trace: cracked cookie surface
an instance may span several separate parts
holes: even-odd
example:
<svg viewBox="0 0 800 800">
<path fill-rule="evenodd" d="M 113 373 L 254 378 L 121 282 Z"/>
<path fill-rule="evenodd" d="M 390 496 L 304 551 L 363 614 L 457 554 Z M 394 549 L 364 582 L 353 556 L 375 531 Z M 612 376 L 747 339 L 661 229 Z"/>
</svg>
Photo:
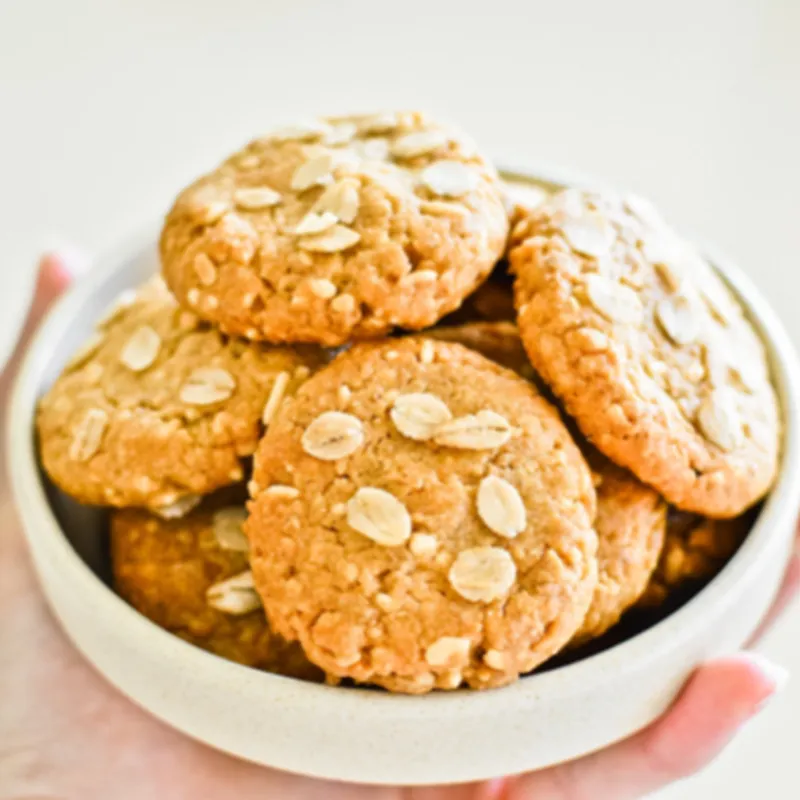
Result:
<svg viewBox="0 0 800 800">
<path fill-rule="evenodd" d="M 240 527 L 245 514 L 244 492 L 237 494 L 228 490 L 208 498 L 201 507 L 176 520 L 163 520 L 141 509 L 125 509 L 112 511 L 110 528 L 112 565 L 115 590 L 135 609 L 161 627 L 195 645 L 232 661 L 276 673 L 309 680 L 321 680 L 323 674 L 307 660 L 298 644 L 290 644 L 269 629 L 257 594 L 252 587 L 247 541 Z"/>
<path fill-rule="evenodd" d="M 567 643 L 582 622 L 595 588 L 597 539 L 592 527 L 596 500 L 589 469 L 553 407 L 528 382 L 462 346 L 417 336 L 376 344 L 357 345 L 314 376 L 280 412 L 257 451 L 247 526 L 254 575 L 273 628 L 289 639 L 299 639 L 309 658 L 331 674 L 410 693 L 456 688 L 464 683 L 479 689 L 502 685 L 535 668 Z"/>
<path fill-rule="evenodd" d="M 228 332 L 274 342 L 316 342 L 336 346 L 351 339 L 379 337 L 397 326 L 416 330 L 430 325 L 455 308 L 488 274 L 504 251 L 509 224 L 496 171 L 463 135 L 414 111 L 320 120 L 259 138 L 182 192 L 165 221 L 160 247 L 165 278 L 181 302 Z"/>
<path fill-rule="evenodd" d="M 593 444 L 615 462 L 626 467 L 679 508 L 714 517 L 733 517 L 759 500 L 771 488 L 778 466 L 780 423 L 776 396 L 771 384 L 764 347 L 736 299 L 710 265 L 687 242 L 679 238 L 642 199 L 568 190 L 551 198 L 516 224 L 510 258 L 521 334 L 533 365 Z"/>
<path fill-rule="evenodd" d="M 157 280 L 132 299 L 125 299 L 74 358 L 41 401 L 37 418 L 41 456 L 45 469 L 57 485 L 80 502 L 99 505 L 152 507 L 171 514 L 170 507 L 177 503 L 175 514 L 190 498 L 242 480 L 244 476 L 242 458 L 253 454 L 262 431 L 267 400 L 290 395 L 323 359 L 322 351 L 309 347 L 298 350 L 255 344 L 220 334 L 180 307 Z"/>
</svg>

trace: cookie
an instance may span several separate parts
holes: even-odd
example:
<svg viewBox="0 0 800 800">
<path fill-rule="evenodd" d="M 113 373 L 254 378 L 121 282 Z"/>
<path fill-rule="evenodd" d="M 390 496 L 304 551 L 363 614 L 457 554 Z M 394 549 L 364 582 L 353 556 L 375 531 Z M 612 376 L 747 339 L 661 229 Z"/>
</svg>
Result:
<svg viewBox="0 0 800 800">
<path fill-rule="evenodd" d="M 666 540 L 654 574 L 639 603 L 640 607 L 650 608 L 660 606 L 680 589 L 688 586 L 697 585 L 714 577 L 739 548 L 750 528 L 749 516 L 728 520 L 711 520 L 670 508 L 667 523 Z"/>
<path fill-rule="evenodd" d="M 580 629 L 570 644 L 578 645 L 601 635 L 618 622 L 623 613 L 637 601 L 648 585 L 664 545 L 667 506 L 657 492 L 640 482 L 629 472 L 615 465 L 588 444 L 578 432 L 573 432 L 573 437 L 585 456 L 595 477 L 597 496 L 597 511 L 595 526 L 598 538 L 598 583 L 589 609 Z M 473 323 L 467 325 L 433 329 L 425 334 L 460 343 L 513 370 L 527 379 L 538 381 L 525 352 L 516 326 L 509 323 Z"/>
<path fill-rule="evenodd" d="M 317 342 L 333 346 L 354 339 L 380 337 L 396 326 L 415 330 L 429 326 L 454 309 L 487 276 L 505 248 L 509 224 L 496 171 L 463 135 L 416 112 L 400 112 L 365 116 L 331 118 L 275 132 L 253 142 L 181 193 L 165 221 L 160 248 L 165 278 L 181 302 L 230 333 L 276 342 Z"/>
<path fill-rule="evenodd" d="M 442 319 L 434 329 L 441 327 L 449 327 L 477 322 L 516 322 L 516 311 L 514 305 L 513 282 L 507 270 L 507 262 L 500 261 L 487 280 L 478 287 L 471 295 L 467 297 L 459 308 Z"/>
<path fill-rule="evenodd" d="M 298 644 L 290 644 L 269 630 L 258 595 L 254 589 L 248 562 L 248 544 L 241 527 L 245 514 L 243 491 L 235 500 L 223 491 L 181 519 L 167 521 L 138 508 L 112 511 L 110 527 L 112 565 L 115 590 L 133 607 L 156 624 L 195 645 L 232 661 L 277 673 L 310 680 L 322 680 L 322 672 L 309 663 Z"/>
<path fill-rule="evenodd" d="M 460 325 L 436 327 L 425 332 L 425 336 L 434 339 L 458 343 L 480 353 L 494 362 L 510 369 L 528 380 L 537 380 L 536 376 L 531 365 L 515 324 L 511 322 L 501 321 L 496 322 L 480 321 Z"/>
<path fill-rule="evenodd" d="M 515 180 L 505 179 L 503 185 L 506 208 L 512 227 L 522 218 L 545 202 L 553 193 L 548 185 L 527 179 L 523 180 Z"/>
<path fill-rule="evenodd" d="M 615 462 L 627 468 L 679 508 L 712 517 L 733 517 L 756 502 L 769 490 L 777 471 L 781 427 L 775 393 L 771 384 L 764 347 L 739 304 L 710 265 L 670 228 L 642 200 L 570 190 L 552 198 L 516 225 L 510 257 L 521 334 L 532 363 L 592 443 Z"/>
<path fill-rule="evenodd" d="M 411 694 L 468 685 L 480 689 L 506 684 L 539 665 L 567 643 L 584 618 L 596 584 L 595 495 L 588 467 L 552 406 L 528 382 L 460 345 L 412 337 L 380 343 L 356 345 L 314 376 L 276 418 L 257 451 L 247 532 L 252 545 L 252 569 L 272 627 L 290 640 L 298 639 L 309 658 L 329 673 Z"/>
<path fill-rule="evenodd" d="M 582 449 L 596 477 L 597 509 L 595 528 L 598 538 L 598 583 L 588 612 L 571 645 L 579 645 L 602 635 L 618 622 L 625 611 L 635 605 L 649 585 L 663 548 L 665 539 L 667 505 L 657 492 L 583 443 Z"/>
<path fill-rule="evenodd" d="M 60 488 L 82 503 L 117 506 L 147 506 L 177 516 L 203 494 L 244 479 L 243 458 L 252 454 L 263 431 L 263 424 L 283 397 L 291 395 L 324 356 L 315 347 L 298 350 L 265 346 L 227 337 L 180 308 L 162 285 L 151 287 L 134 299 L 126 298 L 75 357 L 39 404 L 37 423 L 41 455 L 45 471 Z"/>
</svg>

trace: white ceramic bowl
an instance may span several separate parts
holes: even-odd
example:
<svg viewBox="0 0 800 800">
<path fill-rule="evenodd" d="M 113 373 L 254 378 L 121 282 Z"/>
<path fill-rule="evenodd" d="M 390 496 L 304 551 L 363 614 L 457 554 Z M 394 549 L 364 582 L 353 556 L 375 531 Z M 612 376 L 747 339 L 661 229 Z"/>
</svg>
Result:
<svg viewBox="0 0 800 800">
<path fill-rule="evenodd" d="M 643 728 L 666 709 L 691 671 L 707 658 L 739 648 L 756 628 L 774 596 L 791 549 L 794 523 L 800 498 L 800 384 L 795 353 L 785 331 L 751 282 L 736 268 L 714 253 L 709 255 L 739 295 L 767 342 L 786 423 L 781 475 L 742 548 L 718 576 L 675 614 L 623 643 L 572 664 L 526 678 L 507 688 L 483 692 L 458 691 L 411 698 L 377 691 L 310 684 L 249 669 L 204 652 L 159 629 L 116 596 L 108 586 L 104 512 L 79 507 L 54 490 L 41 475 L 33 435 L 36 402 L 89 331 L 93 322 L 121 291 L 139 283 L 156 269 L 155 232 L 150 233 L 104 260 L 57 304 L 32 344 L 17 381 L 8 422 L 10 474 L 40 581 L 52 608 L 77 648 L 124 694 L 172 726 L 205 743 L 254 762 L 318 777 L 379 784 L 431 784 L 485 779 L 544 767 L 600 748 Z M 536 176 L 557 184 L 573 182 L 547 170 L 514 170 L 512 177 Z"/>
</svg>

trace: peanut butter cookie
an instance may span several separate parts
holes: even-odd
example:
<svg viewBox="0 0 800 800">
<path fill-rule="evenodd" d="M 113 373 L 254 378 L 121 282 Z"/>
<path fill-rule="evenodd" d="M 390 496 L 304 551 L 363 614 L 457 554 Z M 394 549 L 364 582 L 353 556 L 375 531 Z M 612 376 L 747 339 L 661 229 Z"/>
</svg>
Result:
<svg viewBox="0 0 800 800">
<path fill-rule="evenodd" d="M 571 643 L 577 645 L 601 635 L 618 622 L 623 613 L 637 601 L 648 585 L 664 545 L 667 506 L 657 492 L 638 481 L 632 474 L 615 465 L 593 448 L 576 430 L 573 437 L 585 456 L 595 477 L 597 496 L 597 513 L 594 526 L 598 536 L 598 581 L 592 602 L 581 627 Z M 425 335 L 460 343 L 513 370 L 527 379 L 538 381 L 525 352 L 517 328 L 512 323 L 477 323 L 433 329 Z"/>
<path fill-rule="evenodd" d="M 594 445 L 682 509 L 714 517 L 733 517 L 759 500 L 769 489 L 777 471 L 780 425 L 776 396 L 770 381 L 764 347 L 736 299 L 708 263 L 660 220 L 655 211 L 641 200 L 570 190 L 555 196 L 516 225 L 510 259 L 516 276 L 515 291 L 521 334 L 532 363 Z"/>
<path fill-rule="evenodd" d="M 751 521 L 749 516 L 728 520 L 711 520 L 670 508 L 667 523 L 666 540 L 654 574 L 638 604 L 643 607 L 661 606 L 671 595 L 683 587 L 712 579 L 734 554 L 746 537 Z"/>
<path fill-rule="evenodd" d="M 114 511 L 111 517 L 111 551 L 115 588 L 126 601 L 159 626 L 204 649 L 230 660 L 276 673 L 312 680 L 320 680 L 323 673 L 307 661 L 298 644 L 290 644 L 269 630 L 258 595 L 255 591 L 248 562 L 248 544 L 241 528 L 245 513 L 242 495 L 231 505 L 226 504 L 226 492 L 209 499 L 182 519 L 167 521 L 136 508 Z"/>
<path fill-rule="evenodd" d="M 244 479 L 243 458 L 253 453 L 269 416 L 282 397 L 290 395 L 321 361 L 322 353 L 315 348 L 296 350 L 259 345 L 224 336 L 178 306 L 162 285 L 152 286 L 133 300 L 128 300 L 97 328 L 97 332 L 70 364 L 41 401 L 37 421 L 41 455 L 44 467 L 56 485 L 82 503 L 117 506 L 145 506 L 178 516 L 203 494 Z"/>
<path fill-rule="evenodd" d="M 462 346 L 417 336 L 375 344 L 356 345 L 314 376 L 275 419 L 257 452 L 247 531 L 255 580 L 273 628 L 289 640 L 299 640 L 309 658 L 329 673 L 407 693 L 456 688 L 464 683 L 477 688 L 500 686 L 535 668 L 565 645 L 582 623 L 596 584 L 595 495 L 588 468 L 553 407 L 529 383 Z"/>
<path fill-rule="evenodd" d="M 336 346 L 354 338 L 376 338 L 397 326 L 416 330 L 430 325 L 455 308 L 487 276 L 504 251 L 509 224 L 496 171 L 463 135 L 413 111 L 320 120 L 275 132 L 253 142 L 181 193 L 167 219 L 160 240 L 165 279 L 182 303 L 230 333 L 276 342 L 316 342 Z"/>
</svg>

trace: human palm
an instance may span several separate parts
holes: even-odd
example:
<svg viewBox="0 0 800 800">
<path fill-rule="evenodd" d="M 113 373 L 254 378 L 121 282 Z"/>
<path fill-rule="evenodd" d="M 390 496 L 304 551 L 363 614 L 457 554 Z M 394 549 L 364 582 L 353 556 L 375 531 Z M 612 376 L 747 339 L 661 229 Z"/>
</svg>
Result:
<svg viewBox="0 0 800 800">
<path fill-rule="evenodd" d="M 0 798 L 106 798 L 114 800 L 217 798 L 303 800 L 409 800 L 623 800 L 637 798 L 703 768 L 780 687 L 786 672 L 753 654 L 743 653 L 708 663 L 695 674 L 672 709 L 659 722 L 628 740 L 596 754 L 554 768 L 516 778 L 473 785 L 441 788 L 360 787 L 299 777 L 249 764 L 212 750 L 168 728 L 122 696 L 88 665 L 65 638 L 46 606 L 31 569 L 18 520 L 10 498 L 7 469 L 0 464 Z M 44 259 L 27 333 L 50 301 L 69 282 L 69 269 L 62 259 L 51 257 Z M 771 618 L 791 599 L 800 581 L 800 567 L 796 558 L 791 564 Z M 0 413 L 4 412 L 13 363 L 0 378 Z"/>
</svg>

